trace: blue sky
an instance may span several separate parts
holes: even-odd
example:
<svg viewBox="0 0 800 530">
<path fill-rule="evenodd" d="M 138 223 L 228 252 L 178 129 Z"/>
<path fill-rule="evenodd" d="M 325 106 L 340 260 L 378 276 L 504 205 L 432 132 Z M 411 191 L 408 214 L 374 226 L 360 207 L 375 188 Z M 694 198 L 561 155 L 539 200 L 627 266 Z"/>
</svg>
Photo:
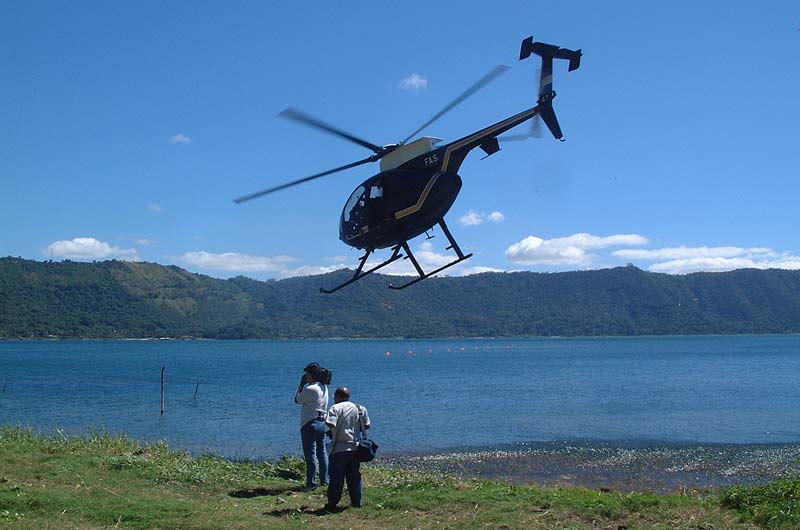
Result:
<svg viewBox="0 0 800 530">
<path fill-rule="evenodd" d="M 451 273 L 466 274 L 487 270 L 561 271 L 633 264 L 648 270 L 673 273 L 753 267 L 800 268 L 800 243 L 797 238 L 800 161 L 800 6 L 795 2 L 430 2 L 281 3 L 273 2 L 15 2 L 0 5 L 0 227 L 0 254 L 36 259 L 127 259 L 172 264 L 220 278 L 240 274 L 262 279 L 316 273 L 356 264 L 359 252 L 338 241 L 338 217 L 351 190 L 379 169 L 369 164 L 239 206 L 232 198 L 366 157 L 368 150 L 275 116 L 292 105 L 379 145 L 399 141 L 498 63 L 513 68 L 424 132 L 451 141 L 534 105 L 536 60 L 517 61 L 520 41 L 526 37 L 585 51 L 581 69 L 571 73 L 556 64 L 556 108 L 567 142 L 547 138 L 506 144 L 502 151 L 484 160 L 475 150 L 459 170 L 465 185 L 446 219 L 463 249 L 476 255 Z M 448 260 L 444 236 L 410 243 L 427 267 Z M 389 272 L 408 272 L 406 261 Z"/>
</svg>

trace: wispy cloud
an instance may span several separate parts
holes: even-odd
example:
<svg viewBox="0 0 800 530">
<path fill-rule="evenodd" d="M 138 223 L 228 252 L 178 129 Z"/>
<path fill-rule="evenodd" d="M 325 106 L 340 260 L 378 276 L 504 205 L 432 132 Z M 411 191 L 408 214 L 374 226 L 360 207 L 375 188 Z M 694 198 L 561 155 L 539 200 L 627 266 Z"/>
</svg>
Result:
<svg viewBox="0 0 800 530">
<path fill-rule="evenodd" d="M 457 220 L 463 226 L 475 226 L 480 225 L 483 221 L 482 215 L 477 212 L 473 210 L 469 210 L 469 211 Z"/>
<path fill-rule="evenodd" d="M 169 144 L 182 144 L 186 145 L 192 143 L 193 139 L 188 136 L 180 133 L 174 135 L 169 138 Z"/>
<path fill-rule="evenodd" d="M 192 251 L 184 254 L 174 259 L 182 264 L 210 271 L 239 272 L 280 272 L 286 270 L 287 264 L 297 262 L 296 258 L 285 256 L 276 256 L 272 257 L 258 256 L 234 252 L 220 253 L 212 253 L 204 251 Z"/>
<path fill-rule="evenodd" d="M 498 223 L 504 221 L 505 218 L 503 213 L 498 211 L 494 211 L 490 213 L 487 217 L 490 221 Z"/>
<path fill-rule="evenodd" d="M 502 212 L 496 211 L 486 214 L 474 210 L 470 210 L 457 220 L 463 226 L 476 226 L 481 224 L 486 220 L 497 223 L 504 221 L 505 217 Z"/>
<path fill-rule="evenodd" d="M 161 213 L 163 212 L 163 208 L 160 204 L 153 202 L 147 204 L 147 208 L 151 211 L 155 213 Z"/>
<path fill-rule="evenodd" d="M 115 258 L 133 261 L 139 260 L 139 254 L 135 248 L 124 249 L 90 237 L 79 237 L 69 240 L 61 240 L 51 243 L 43 254 L 47 256 L 69 259 L 108 259 Z"/>
<path fill-rule="evenodd" d="M 295 268 L 282 270 L 278 275 L 281 278 L 285 278 L 323 274 L 335 271 L 340 269 L 347 268 L 347 265 L 341 263 L 329 266 L 319 266 L 307 265 Z"/>
<path fill-rule="evenodd" d="M 680 246 L 655 249 L 628 249 L 618 250 L 612 253 L 616 257 L 630 260 L 655 261 L 647 269 L 656 272 L 664 272 L 674 274 L 680 274 L 703 271 L 716 272 L 745 268 L 756 268 L 761 269 L 774 268 L 800 270 L 800 256 L 796 256 L 789 252 L 779 252 L 767 247 L 742 247 L 728 246 L 710 247 L 706 246 L 694 247 Z"/>
<path fill-rule="evenodd" d="M 428 79 L 421 75 L 416 73 L 413 73 L 408 76 L 402 79 L 399 84 L 399 87 L 405 90 L 413 92 L 416 92 L 427 89 Z"/>
<path fill-rule="evenodd" d="M 530 236 L 512 245 L 506 250 L 505 255 L 509 262 L 517 264 L 533 265 L 592 267 L 598 256 L 590 251 L 612 247 L 645 245 L 648 241 L 646 237 L 635 234 L 620 234 L 608 236 L 597 236 L 586 233 L 579 233 L 560 238 L 546 239 L 535 236 Z"/>
</svg>

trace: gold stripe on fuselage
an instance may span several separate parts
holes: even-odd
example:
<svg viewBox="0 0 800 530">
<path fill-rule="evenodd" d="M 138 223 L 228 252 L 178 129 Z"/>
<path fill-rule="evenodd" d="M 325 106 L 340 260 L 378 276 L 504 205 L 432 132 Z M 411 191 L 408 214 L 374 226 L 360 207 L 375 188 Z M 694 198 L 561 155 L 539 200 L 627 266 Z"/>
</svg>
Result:
<svg viewBox="0 0 800 530">
<path fill-rule="evenodd" d="M 429 180 L 416 204 L 395 213 L 395 218 L 400 219 L 420 210 L 428 195 L 431 189 L 441 174 L 447 171 L 451 152 L 482 137 L 490 136 L 496 131 L 506 126 L 510 123 L 522 117 L 518 114 L 499 123 L 487 130 L 484 130 L 469 136 L 460 141 L 450 145 L 446 148 L 440 172 L 438 172 Z M 533 117 L 538 111 L 538 106 L 527 112 Z M 523 111 L 522 115 L 526 114 Z"/>
<path fill-rule="evenodd" d="M 405 209 L 399 211 L 395 213 L 395 218 L 400 219 L 418 211 L 422 206 L 434 184 L 438 179 L 442 172 L 436 172 L 428 182 L 423 190 L 419 199 L 415 204 Z"/>
</svg>

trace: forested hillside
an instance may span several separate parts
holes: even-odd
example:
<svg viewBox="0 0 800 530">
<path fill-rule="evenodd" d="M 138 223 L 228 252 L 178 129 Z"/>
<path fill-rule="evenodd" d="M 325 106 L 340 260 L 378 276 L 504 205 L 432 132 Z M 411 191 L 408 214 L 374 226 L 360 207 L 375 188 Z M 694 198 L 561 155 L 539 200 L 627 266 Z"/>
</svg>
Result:
<svg viewBox="0 0 800 530">
<path fill-rule="evenodd" d="M 562 273 L 487 273 L 464 277 L 434 277 L 402 291 L 387 290 L 390 277 L 374 274 L 332 295 L 319 294 L 319 285 L 332 286 L 350 275 L 347 271 L 275 281 L 258 281 L 242 277 L 222 280 L 188 272 L 175 266 L 117 261 L 95 262 L 42 262 L 13 258 L 0 258 L 0 338 L 32 337 L 194 337 L 217 338 L 525 336 L 704 334 L 747 333 L 800 333 L 800 271 L 748 269 L 722 273 L 701 273 L 678 276 L 646 272 L 633 267 Z"/>
</svg>

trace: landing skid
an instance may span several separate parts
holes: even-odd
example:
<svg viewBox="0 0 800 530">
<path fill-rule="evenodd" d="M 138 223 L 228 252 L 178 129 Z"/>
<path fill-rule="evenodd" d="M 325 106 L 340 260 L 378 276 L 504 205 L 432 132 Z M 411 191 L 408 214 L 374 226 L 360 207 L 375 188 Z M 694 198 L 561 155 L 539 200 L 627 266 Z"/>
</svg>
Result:
<svg viewBox="0 0 800 530">
<path fill-rule="evenodd" d="M 373 253 L 374 249 L 367 250 L 361 258 L 358 266 L 352 278 L 349 280 L 331 289 L 320 288 L 320 293 L 330 294 L 339 290 L 346 286 L 351 284 L 369 274 L 378 270 L 403 257 L 399 252 L 403 245 L 398 245 L 393 248 L 393 252 L 390 258 L 365 272 L 362 272 L 364 266 L 368 258 Z"/>
<path fill-rule="evenodd" d="M 374 249 L 366 250 L 365 254 L 359 259 L 359 264 L 352 278 L 341 284 L 331 289 L 320 288 L 320 293 L 330 294 L 337 291 L 382 268 L 401 258 L 410 260 L 419 275 L 420 276 L 404 284 L 397 286 L 389 283 L 389 288 L 397 290 L 403 289 L 432 276 L 471 257 L 473 254 L 464 254 L 453 237 L 443 219 L 438 223 L 450 244 L 446 249 L 455 251 L 457 259 L 426 274 L 413 254 L 406 240 L 392 248 L 392 255 L 385 261 L 377 265 L 366 271 L 362 270 L 368 258 L 374 251 Z M 400 253 L 401 248 L 404 252 L 405 256 Z"/>
<path fill-rule="evenodd" d="M 428 273 L 425 273 L 414 256 L 406 241 L 400 245 L 406 253 L 406 259 L 410 259 L 412 263 L 419 275 L 419 277 L 404 284 L 397 286 L 389 283 L 389 288 L 397 290 L 403 289 L 438 273 L 471 257 L 473 254 L 464 254 L 453 237 L 443 219 L 439 223 L 440 227 L 451 245 L 446 248 L 448 250 L 454 250 L 458 258 L 455 260 Z"/>
</svg>

